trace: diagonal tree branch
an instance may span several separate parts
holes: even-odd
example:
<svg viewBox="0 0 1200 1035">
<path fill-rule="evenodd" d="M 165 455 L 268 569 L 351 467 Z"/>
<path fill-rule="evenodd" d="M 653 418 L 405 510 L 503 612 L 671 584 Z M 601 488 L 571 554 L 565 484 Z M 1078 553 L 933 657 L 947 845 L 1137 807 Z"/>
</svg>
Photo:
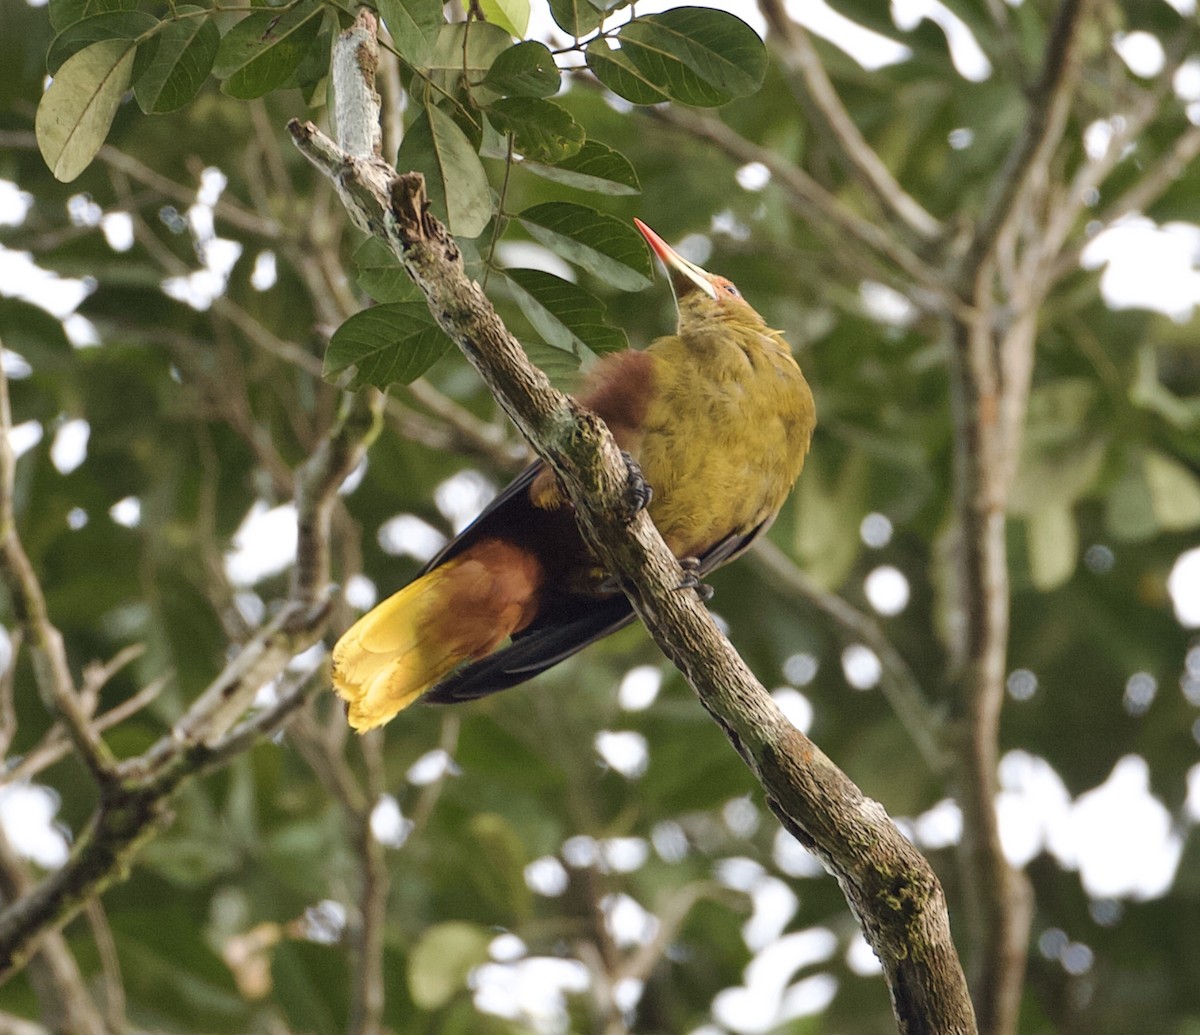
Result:
<svg viewBox="0 0 1200 1035">
<path fill-rule="evenodd" d="M 390 245 L 425 296 L 436 321 L 456 342 L 535 449 L 555 469 L 574 504 L 581 530 L 606 570 L 620 573 L 632 604 L 661 648 L 678 666 L 765 789 L 769 802 L 789 829 L 833 870 L 885 968 L 901 1033 L 974 1033 L 973 1012 L 950 936 L 943 892 L 929 865 L 895 827 L 878 804 L 869 800 L 813 743 L 790 724 L 720 631 L 695 595 L 678 591 L 682 571 L 645 512 L 629 513 L 628 472 L 611 436 L 600 420 L 555 389 L 527 359 L 479 287 L 466 276 L 459 249 L 444 227 L 430 215 L 420 174 L 398 175 L 378 157 L 348 154 L 311 124 L 293 120 L 288 126 L 300 151 L 335 183 L 354 221 Z"/>
</svg>

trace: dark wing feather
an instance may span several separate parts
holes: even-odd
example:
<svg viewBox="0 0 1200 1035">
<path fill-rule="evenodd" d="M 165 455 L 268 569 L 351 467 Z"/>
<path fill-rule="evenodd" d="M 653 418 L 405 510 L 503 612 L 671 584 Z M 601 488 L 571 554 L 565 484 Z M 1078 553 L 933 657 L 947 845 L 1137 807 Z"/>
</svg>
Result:
<svg viewBox="0 0 1200 1035">
<path fill-rule="evenodd" d="M 573 594 L 560 596 L 544 609 L 542 615 L 526 629 L 516 635 L 510 645 L 478 661 L 464 666 L 425 694 L 423 701 L 442 704 L 475 700 L 522 683 L 559 663 L 582 649 L 630 624 L 637 617 L 624 593 L 601 598 Z M 702 553 L 698 559 L 700 575 L 709 573 L 746 549 L 770 522 L 764 522 L 747 533 L 730 535 Z"/>
<path fill-rule="evenodd" d="M 535 461 L 524 469 L 481 511 L 479 515 L 424 566 L 418 575 L 425 575 L 479 540 L 481 536 L 497 534 L 496 524 L 509 524 L 507 512 L 516 509 L 527 512 L 533 505 L 528 501 L 527 490 L 534 479 L 545 466 L 541 461 Z"/>
<path fill-rule="evenodd" d="M 522 683 L 553 666 L 590 644 L 630 624 L 636 618 L 626 597 L 622 594 L 600 599 L 579 597 L 578 601 L 587 605 L 574 608 L 577 613 L 565 621 L 552 613 L 549 619 L 539 620 L 514 638 L 510 645 L 460 669 L 424 695 L 423 700 L 434 703 L 455 703 L 477 699 Z"/>
</svg>

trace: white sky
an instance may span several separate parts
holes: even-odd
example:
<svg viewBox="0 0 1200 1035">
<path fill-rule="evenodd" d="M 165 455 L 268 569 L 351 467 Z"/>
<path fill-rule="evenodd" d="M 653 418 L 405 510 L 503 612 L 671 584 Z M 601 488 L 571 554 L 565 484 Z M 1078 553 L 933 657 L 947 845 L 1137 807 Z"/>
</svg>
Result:
<svg viewBox="0 0 1200 1035">
<path fill-rule="evenodd" d="M 1047 761 L 1016 750 L 1002 759 L 999 814 L 1004 851 L 1020 866 L 1044 850 L 1078 874 L 1085 890 L 1097 901 L 1152 898 L 1168 891 L 1180 858 L 1184 822 L 1200 823 L 1200 763 L 1189 772 L 1186 815 L 1174 818 L 1150 791 L 1148 764 L 1136 754 L 1120 759 L 1104 782 L 1073 799 Z M 858 973 L 878 973 L 878 963 L 859 935 L 842 945 L 827 928 L 783 933 L 797 908 L 796 894 L 786 882 L 749 859 L 729 859 L 717 866 L 718 881 L 749 894 L 753 907 L 742 934 L 753 955 L 741 986 L 720 991 L 712 1005 L 714 1024 L 693 1035 L 766 1032 L 793 1018 L 822 1011 L 836 992 L 836 980 L 818 968 L 841 953 Z M 1100 289 L 1110 307 L 1151 309 L 1186 322 L 1200 301 L 1200 227 L 1186 223 L 1155 224 L 1137 212 L 1094 234 L 1081 259 L 1088 269 L 1101 269 Z M 559 1030 L 565 1016 L 565 995 L 585 992 L 591 981 L 586 967 L 572 960 L 529 957 L 519 938 L 503 934 L 492 943 L 492 963 L 474 970 L 470 982 L 479 1010 L 523 1021 L 539 1032 Z M 652 840 L 571 838 L 560 852 L 529 865 L 525 877 L 535 894 L 562 894 L 570 865 L 594 865 L 618 873 L 638 869 L 652 850 L 671 862 L 690 850 L 682 831 L 661 823 Z M 164 292 L 202 310 L 225 289 L 242 256 L 242 245 L 215 235 L 212 210 L 226 183 L 220 171 L 209 169 L 202 176 L 196 202 L 183 215 L 203 261 L 190 275 L 163 281 Z M 295 510 L 291 504 L 270 508 L 259 502 L 248 514 L 225 561 L 232 581 L 246 589 L 290 564 L 295 546 Z M 97 345 L 96 329 L 74 312 L 93 285 L 40 270 L 29 255 L 0 247 L 0 292 L 33 302 L 62 319 L 75 346 Z M 0 787 L 0 820 L 17 850 L 46 868 L 62 864 L 68 849 L 67 835 L 55 822 L 59 804 L 50 790 L 31 783 Z M 789 0 L 788 11 L 818 34 L 831 39 L 870 69 L 907 59 L 908 49 L 847 21 L 820 0 Z M 937 0 L 892 0 L 893 16 L 902 31 L 929 17 L 946 32 L 958 74 L 969 80 L 987 79 L 991 67 L 964 24 Z M 12 430 L 17 452 L 33 447 L 50 429 L 52 462 L 64 474 L 86 461 L 88 422 L 74 417 L 47 430 L 34 420 Z M 640 733 L 604 729 L 595 737 L 596 762 L 635 782 L 645 771 L 653 748 Z M 439 487 L 436 504 L 457 530 L 489 500 L 495 488 L 475 472 L 463 472 Z M 442 534 L 414 516 L 401 514 L 380 530 L 380 542 L 389 553 L 428 558 L 442 545 Z M 1200 547 L 1181 554 L 1168 586 L 1181 625 L 1200 628 Z M 618 944 L 637 945 L 652 937 L 657 920 L 627 894 L 606 899 L 605 920 Z M 952 845 L 961 835 L 961 814 L 949 799 L 900 826 L 929 850 Z M 784 667 L 789 682 L 774 693 L 789 719 L 805 730 L 813 719 L 813 704 L 799 689 L 817 674 L 819 658 L 798 654 Z M 883 563 L 869 572 L 863 589 L 870 604 L 884 618 L 901 613 L 909 602 L 909 582 L 901 570 Z M 116 252 L 132 246 L 132 223 L 125 212 L 105 212 L 79 195 L 69 205 L 72 221 L 97 228 Z M 1163 66 L 1162 47 L 1154 37 L 1137 32 L 1115 37 L 1112 46 L 1136 76 L 1151 77 Z M 662 669 L 644 665 L 628 672 L 617 693 L 623 710 L 633 712 L 651 706 L 661 685 Z M 850 692 L 871 692 L 879 680 L 879 660 L 864 646 L 850 646 L 840 660 Z M 823 875 L 820 865 L 781 830 L 776 837 L 775 866 L 793 881 Z M 907 300 L 875 284 L 862 285 L 863 308 L 882 322 L 902 324 L 912 316 Z M 399 848 L 412 825 L 389 794 L 373 810 L 372 826 L 382 843 Z M 1078 970 L 1091 966 L 1090 950 L 1059 932 L 1049 932 L 1041 951 Z M 458 773 L 451 756 L 433 750 L 414 763 L 407 778 L 415 787 Z M 1200 61 L 1191 61 L 1176 75 L 1175 86 L 1193 122 L 1200 122 Z M 14 185 L 0 180 L 0 224 L 20 225 L 32 200 Z M 732 831 L 752 831 L 760 820 L 754 803 L 738 798 L 722 812 Z M 885 515 L 869 515 L 861 527 L 864 544 L 880 550 L 892 535 Z M 707 0 L 707 5 L 731 11 L 764 32 L 756 5 L 745 0 Z M 268 291 L 276 281 L 274 254 L 253 256 L 253 286 Z M 1032 673 L 1011 682 L 1014 708 L 1035 693 L 1049 692 Z M 1093 155 L 1106 147 L 1113 128 L 1102 120 L 1089 128 L 1084 142 Z M 141 502 L 131 496 L 111 509 L 111 520 L 136 526 Z M 742 190 L 761 191 L 770 179 L 763 167 L 746 167 L 737 177 Z M 533 33 L 544 37 L 557 34 L 542 5 L 535 3 Z M 374 601 L 375 587 L 365 578 L 349 589 L 362 608 Z M 614 992 L 631 1009 L 642 990 L 632 981 Z M 677 0 L 639 0 L 639 14 L 677 6 Z M 1200 687 L 1199 646 L 1188 656 L 1186 674 Z M 30 373 L 18 357 L 5 356 L 6 368 L 14 378 Z M 965 127 L 947 142 L 956 149 L 972 145 Z M 719 213 L 714 222 L 735 233 L 746 230 Z M 1182 14 L 1194 10 L 1193 0 L 1172 0 Z"/>
</svg>

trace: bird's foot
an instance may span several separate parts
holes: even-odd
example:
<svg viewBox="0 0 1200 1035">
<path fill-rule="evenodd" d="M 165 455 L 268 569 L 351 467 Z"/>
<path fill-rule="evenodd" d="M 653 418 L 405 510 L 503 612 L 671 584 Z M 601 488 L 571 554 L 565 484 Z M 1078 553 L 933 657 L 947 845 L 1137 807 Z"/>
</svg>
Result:
<svg viewBox="0 0 1200 1035">
<path fill-rule="evenodd" d="M 627 508 L 629 519 L 648 506 L 653 496 L 653 489 L 646 480 L 637 462 L 629 452 L 622 450 L 621 455 L 625 463 L 627 471 L 627 480 L 624 496 L 624 501 Z"/>
<path fill-rule="evenodd" d="M 706 602 L 712 599 L 715 591 L 711 585 L 703 582 L 699 571 L 701 563 L 698 557 L 687 557 L 679 560 L 679 564 L 683 570 L 683 576 L 677 588 L 681 590 L 694 589 L 701 601 Z"/>
</svg>

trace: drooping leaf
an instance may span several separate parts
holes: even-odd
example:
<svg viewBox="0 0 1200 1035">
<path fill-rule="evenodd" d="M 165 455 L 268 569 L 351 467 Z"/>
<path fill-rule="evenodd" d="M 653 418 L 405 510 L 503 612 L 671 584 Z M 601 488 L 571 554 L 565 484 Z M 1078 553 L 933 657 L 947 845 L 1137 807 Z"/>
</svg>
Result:
<svg viewBox="0 0 1200 1035">
<path fill-rule="evenodd" d="M 574 37 L 583 36 L 593 31 L 601 25 L 605 15 L 586 0 L 549 0 L 550 11 L 554 20 L 565 32 Z"/>
<path fill-rule="evenodd" d="M 515 149 L 528 159 L 550 163 L 565 159 L 578 152 L 584 141 L 584 130 L 564 108 L 548 100 L 525 97 L 513 97 L 499 100 L 487 108 L 488 118 L 499 132 L 512 135 Z"/>
<path fill-rule="evenodd" d="M 442 0 L 379 0 L 379 10 L 390 33 L 397 51 L 404 60 L 413 65 L 421 66 L 432 54 L 445 23 Z"/>
<path fill-rule="evenodd" d="M 429 107 L 408 130 L 400 147 L 397 165 L 403 171 L 420 171 L 425 175 L 427 190 L 435 215 L 446 220 L 453 234 L 470 238 L 478 236 L 487 224 L 492 210 L 488 182 L 477 152 L 461 129 L 448 114 L 436 107 Z"/>
<path fill-rule="evenodd" d="M 1164 529 L 1171 531 L 1183 531 L 1200 525 L 1200 481 L 1185 467 L 1173 458 L 1156 451 L 1148 451 L 1143 458 L 1143 470 L 1153 508 L 1159 524 Z"/>
<path fill-rule="evenodd" d="M 431 86 L 428 96 L 433 100 L 438 100 L 441 91 L 453 94 L 457 92 L 463 75 L 473 84 L 482 80 L 498 57 L 513 46 L 511 36 L 498 26 L 483 22 L 460 23 L 442 26 L 432 53 L 425 65 Z M 419 96 L 419 85 L 415 82 L 412 90 Z"/>
<path fill-rule="evenodd" d="M 652 266 L 649 250 L 636 230 L 618 218 L 581 205 L 565 202 L 550 202 L 531 207 L 520 213 L 518 219 L 534 238 L 563 257 L 600 277 L 619 289 L 634 291 L 648 287 L 652 280 Z"/>
<path fill-rule="evenodd" d="M 40 151 L 55 178 L 63 182 L 71 182 L 88 166 L 103 143 L 131 77 L 136 50 L 131 41 L 113 39 L 95 43 L 69 58 L 62 66 L 38 105 L 35 123 L 35 131 Z"/>
<path fill-rule="evenodd" d="M 514 37 L 524 37 L 528 29 L 531 10 L 530 0 L 480 0 L 480 7 L 487 21 L 500 27 Z"/>
<path fill-rule="evenodd" d="M 450 348 L 450 341 L 435 323 L 424 302 L 402 302 L 376 306 L 357 313 L 342 324 L 333 335 L 326 353 L 323 374 L 330 379 L 353 365 L 358 368 L 350 385 L 355 388 L 367 385 L 384 388 L 393 383 L 408 383 L 420 376 Z"/>
<path fill-rule="evenodd" d="M 115 39 L 134 41 L 144 34 L 149 33 L 159 25 L 159 20 L 142 11 L 115 11 L 90 16 L 73 23 L 56 36 L 49 48 L 46 58 L 46 68 L 51 75 L 55 74 L 67 58 L 94 43 L 102 40 Z M 157 36 L 150 36 L 139 48 L 138 59 L 135 65 L 135 76 L 141 69 L 137 67 L 148 63 L 159 43 Z"/>
<path fill-rule="evenodd" d="M 634 19 L 621 29 L 619 37 L 633 64 L 643 68 L 658 67 L 656 54 L 665 59 L 674 58 L 710 86 L 732 97 L 748 96 L 757 91 L 763 82 L 768 60 L 764 44 L 752 28 L 739 18 L 726 12 L 701 7 L 679 7 L 664 12 Z M 673 73 L 665 82 L 674 82 Z"/>
<path fill-rule="evenodd" d="M 316 0 L 306 0 L 279 14 L 269 11 L 251 14 L 238 23 L 223 37 L 214 62 L 214 75 L 223 80 L 222 89 L 230 95 L 242 99 L 259 97 L 283 85 L 295 71 L 319 33 L 324 9 Z"/>
<path fill-rule="evenodd" d="M 546 272 L 530 269 L 509 269 L 504 272 L 518 304 L 530 322 L 547 343 L 565 351 L 580 355 L 579 347 L 584 346 L 596 353 L 615 351 L 629 347 L 624 331 L 606 322 L 603 302 L 581 287 Z"/>
<path fill-rule="evenodd" d="M 193 17 L 180 17 L 162 30 L 158 49 L 147 69 L 135 82 L 135 95 L 142 110 L 148 114 L 166 113 L 181 108 L 194 98 L 211 72 L 220 43 L 220 33 L 210 18 L 196 14 L 203 8 L 183 4 L 175 9 L 176 16 L 197 15 Z"/>
<path fill-rule="evenodd" d="M 640 193 L 640 184 L 633 166 L 621 153 L 598 141 L 585 140 L 579 151 L 552 165 L 528 161 L 521 167 L 546 179 L 581 189 L 609 195 L 632 195 Z"/>
<path fill-rule="evenodd" d="M 359 287 L 378 303 L 389 303 L 416 300 L 419 296 L 419 292 L 393 252 L 377 238 L 369 237 L 356 250 L 353 257 L 357 268 L 357 282 Z"/>
<path fill-rule="evenodd" d="M 1043 591 L 1054 589 L 1069 579 L 1075 570 L 1079 553 L 1078 530 L 1072 509 L 1069 505 L 1055 503 L 1036 510 L 1028 517 L 1026 525 L 1030 570 L 1034 586 Z"/>
<path fill-rule="evenodd" d="M 482 926 L 459 921 L 450 921 L 428 928 L 409 954 L 408 964 L 408 987 L 413 1000 L 422 1010 L 436 1010 L 446 1006 L 456 994 L 467 990 L 466 979 L 472 969 L 488 960 L 488 946 L 493 937 L 492 932 Z"/>
<path fill-rule="evenodd" d="M 622 50 L 611 48 L 609 39 L 597 39 L 591 41 L 586 48 L 585 56 L 588 67 L 602 84 L 614 93 L 634 104 L 649 105 L 660 103 L 670 99 L 667 94 L 662 90 L 631 62 Z"/>
<path fill-rule="evenodd" d="M 507 96 L 542 98 L 554 95 L 560 89 L 561 77 L 552 54 L 545 45 L 537 41 L 530 40 L 517 44 L 498 55 L 484 79 L 483 84 L 500 94 Z"/>
<path fill-rule="evenodd" d="M 95 15 L 111 12 L 135 10 L 138 6 L 138 0 L 50 0 L 48 10 L 51 25 L 56 32 L 61 32 L 76 22 Z"/>
</svg>

